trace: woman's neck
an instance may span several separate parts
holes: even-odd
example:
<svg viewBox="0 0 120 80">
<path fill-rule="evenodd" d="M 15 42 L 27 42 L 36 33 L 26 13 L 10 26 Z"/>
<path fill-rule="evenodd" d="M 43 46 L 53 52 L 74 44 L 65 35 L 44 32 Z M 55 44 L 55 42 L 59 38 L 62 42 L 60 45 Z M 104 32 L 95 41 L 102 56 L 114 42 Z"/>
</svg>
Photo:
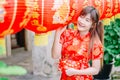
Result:
<svg viewBox="0 0 120 80">
<path fill-rule="evenodd" d="M 79 31 L 81 37 L 83 37 L 89 33 L 89 31 Z"/>
</svg>

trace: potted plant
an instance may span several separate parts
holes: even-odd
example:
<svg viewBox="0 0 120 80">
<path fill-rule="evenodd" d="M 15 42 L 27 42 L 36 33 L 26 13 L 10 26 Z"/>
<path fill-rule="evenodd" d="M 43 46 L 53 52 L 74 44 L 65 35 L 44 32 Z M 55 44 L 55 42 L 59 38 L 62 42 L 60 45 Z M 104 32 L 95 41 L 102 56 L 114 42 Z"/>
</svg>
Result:
<svg viewBox="0 0 120 80">
<path fill-rule="evenodd" d="M 109 25 L 105 25 L 104 28 L 104 54 L 103 63 L 104 63 L 102 68 L 98 75 L 95 75 L 94 77 L 95 79 L 104 80 L 102 79 L 106 80 L 110 78 L 109 73 L 110 75 L 113 64 L 115 66 L 120 66 L 120 19 L 114 19 L 114 21 L 111 21 Z"/>
<path fill-rule="evenodd" d="M 120 19 L 115 19 L 114 23 L 112 20 L 110 24 L 111 25 L 106 25 L 104 28 L 105 31 L 104 36 L 104 64 L 108 64 L 112 62 L 113 62 L 114 66 L 120 66 Z"/>
</svg>

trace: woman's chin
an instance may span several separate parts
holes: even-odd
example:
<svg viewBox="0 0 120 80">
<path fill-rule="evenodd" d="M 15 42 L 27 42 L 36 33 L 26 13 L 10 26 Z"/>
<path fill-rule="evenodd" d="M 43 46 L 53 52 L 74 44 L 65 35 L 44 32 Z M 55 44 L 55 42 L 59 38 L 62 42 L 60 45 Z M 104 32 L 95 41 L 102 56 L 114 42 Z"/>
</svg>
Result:
<svg viewBox="0 0 120 80">
<path fill-rule="evenodd" d="M 79 31 L 84 31 L 84 28 L 78 28 Z"/>
</svg>

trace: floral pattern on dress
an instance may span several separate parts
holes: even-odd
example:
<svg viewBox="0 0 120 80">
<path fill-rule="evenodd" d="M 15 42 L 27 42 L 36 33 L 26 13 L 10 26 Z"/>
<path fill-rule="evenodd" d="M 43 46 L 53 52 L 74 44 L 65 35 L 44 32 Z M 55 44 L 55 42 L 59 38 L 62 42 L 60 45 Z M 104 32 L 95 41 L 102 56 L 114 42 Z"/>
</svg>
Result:
<svg viewBox="0 0 120 80">
<path fill-rule="evenodd" d="M 92 80 L 92 75 L 79 75 L 67 76 L 65 72 L 66 69 L 68 68 L 72 68 L 80 70 L 81 69 L 85 69 L 89 67 L 89 65 L 90 67 L 89 62 L 91 58 L 88 54 L 88 49 L 90 38 L 90 33 L 86 34 L 85 36 L 81 37 L 79 31 L 75 30 L 68 29 L 66 30 L 61 34 L 60 39 L 60 43 L 62 44 L 62 48 L 61 55 L 62 55 L 60 60 L 59 61 L 59 68 L 62 72 L 61 76 L 61 80 Z M 90 55 L 92 54 L 92 59 L 97 59 L 102 58 L 103 54 L 103 47 L 100 41 L 95 41 L 94 45 L 94 49 L 93 51 Z"/>
</svg>

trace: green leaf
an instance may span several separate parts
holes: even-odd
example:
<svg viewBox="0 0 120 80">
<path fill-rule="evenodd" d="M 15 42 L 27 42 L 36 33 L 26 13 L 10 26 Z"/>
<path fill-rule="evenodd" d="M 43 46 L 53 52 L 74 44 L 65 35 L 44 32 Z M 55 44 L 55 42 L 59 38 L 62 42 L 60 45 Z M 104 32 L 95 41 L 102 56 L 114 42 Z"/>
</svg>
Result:
<svg viewBox="0 0 120 80">
<path fill-rule="evenodd" d="M 8 78 L 4 77 L 0 77 L 0 80 L 10 80 Z"/>
<path fill-rule="evenodd" d="M 117 67 L 118 66 L 120 66 L 120 61 L 115 61 L 114 65 Z"/>
<path fill-rule="evenodd" d="M 7 64 L 2 61 L 0 61 L 0 68 L 5 67 L 7 67 Z"/>
<path fill-rule="evenodd" d="M 115 23 L 116 22 L 119 27 L 120 25 L 120 19 L 115 19 Z"/>
<path fill-rule="evenodd" d="M 26 69 L 23 68 L 19 66 L 7 66 L 9 67 L 4 67 L 0 68 L 0 74 L 3 75 L 25 75 L 27 73 Z"/>
<path fill-rule="evenodd" d="M 113 40 L 113 44 L 117 44 L 118 41 L 117 40 Z"/>
<path fill-rule="evenodd" d="M 107 50 L 108 48 L 110 52 L 111 50 L 112 49 L 116 46 L 112 45 L 107 46 Z"/>
<path fill-rule="evenodd" d="M 120 54 L 119 54 L 115 56 L 115 59 L 116 61 L 120 61 Z"/>
<path fill-rule="evenodd" d="M 112 36 L 116 35 L 116 32 L 112 30 L 109 31 L 110 36 Z"/>
</svg>

